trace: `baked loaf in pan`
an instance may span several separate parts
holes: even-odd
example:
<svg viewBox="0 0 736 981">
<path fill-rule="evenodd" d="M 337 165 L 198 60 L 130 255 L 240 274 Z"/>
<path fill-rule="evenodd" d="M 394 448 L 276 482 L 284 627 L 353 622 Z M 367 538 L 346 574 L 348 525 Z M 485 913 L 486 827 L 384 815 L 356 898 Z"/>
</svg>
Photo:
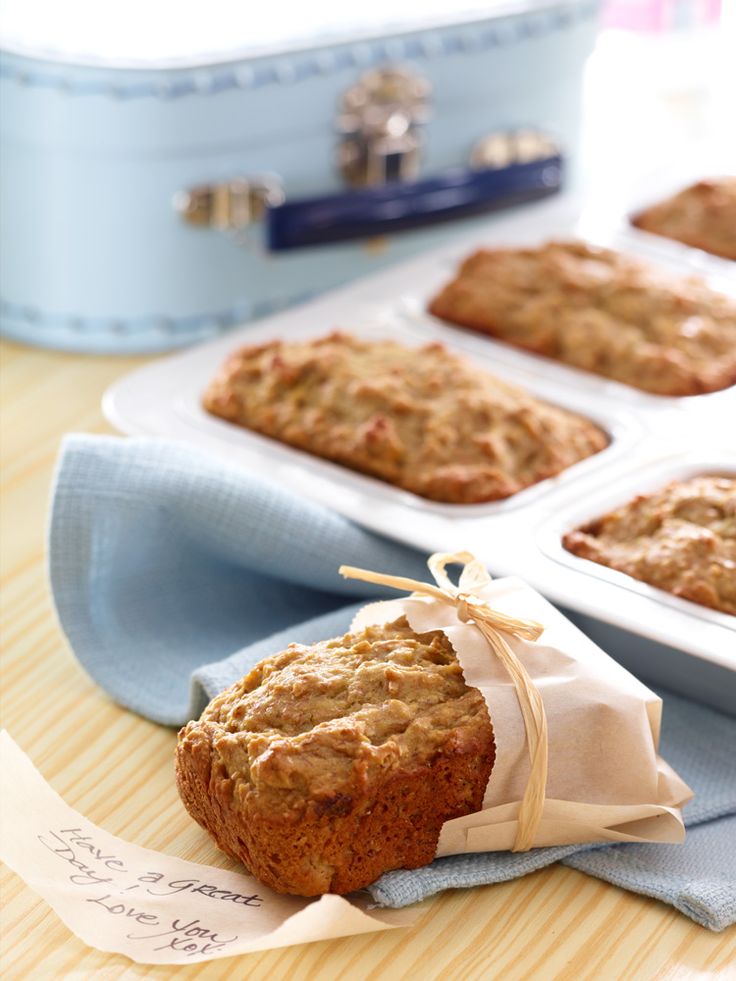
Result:
<svg viewBox="0 0 736 981">
<path fill-rule="evenodd" d="M 445 320 L 477 330 L 514 345 L 655 394 L 677 396 L 716 391 L 736 383 L 736 301 L 707 287 L 701 280 L 673 276 L 619 253 L 579 242 L 551 242 L 539 248 L 479 250 L 462 264 L 456 277 L 431 301 L 429 312 Z"/>
<path fill-rule="evenodd" d="M 683 598 L 736 616 L 736 478 L 717 476 L 700 476 L 689 480 L 671 482 L 657 493 L 639 496 L 627 504 L 563 537 L 564 547 L 579 556 L 610 567 Z"/>
<path fill-rule="evenodd" d="M 278 341 L 235 351 L 205 392 L 202 404 L 210 413 L 433 500 L 454 503 L 474 503 L 505 498 L 604 448 L 609 440 L 591 421 L 540 401 L 526 391 L 502 381 L 452 355 L 439 343 L 413 349 L 391 341 L 368 341 L 335 332 L 318 340 L 289 343 Z"/>
<path fill-rule="evenodd" d="M 675 240 L 724 258 L 736 260 L 736 176 L 702 180 L 688 187 L 671 197 L 648 208 L 634 217 L 632 224 L 646 231 Z"/>
<path fill-rule="evenodd" d="M 258 664 L 248 675 L 213 700 L 198 721 L 191 722 L 179 732 L 176 763 L 178 789 L 188 811 L 225 853 L 243 862 L 254 876 L 278 892 L 309 896 L 330 892 L 342 894 L 368 885 L 389 869 L 418 867 L 432 861 L 443 822 L 480 809 L 495 757 L 495 744 L 486 704 L 479 690 L 466 686 L 452 647 L 442 632 L 415 634 L 403 616 L 391 624 L 371 627 L 307 647 L 294 644 Z"/>
</svg>

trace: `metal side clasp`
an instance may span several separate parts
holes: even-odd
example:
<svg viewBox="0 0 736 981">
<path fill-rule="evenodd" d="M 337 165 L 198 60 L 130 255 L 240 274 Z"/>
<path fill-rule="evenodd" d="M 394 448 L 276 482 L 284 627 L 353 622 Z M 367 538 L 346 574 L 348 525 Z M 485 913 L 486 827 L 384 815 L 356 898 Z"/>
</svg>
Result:
<svg viewBox="0 0 736 981">
<path fill-rule="evenodd" d="M 280 205 L 284 200 L 284 192 L 277 178 L 266 177 L 253 179 L 238 178 L 218 183 L 203 184 L 178 192 L 174 198 L 174 208 L 190 224 L 200 227 L 204 226 L 227 232 L 241 232 L 263 217 L 268 208 Z"/>
</svg>

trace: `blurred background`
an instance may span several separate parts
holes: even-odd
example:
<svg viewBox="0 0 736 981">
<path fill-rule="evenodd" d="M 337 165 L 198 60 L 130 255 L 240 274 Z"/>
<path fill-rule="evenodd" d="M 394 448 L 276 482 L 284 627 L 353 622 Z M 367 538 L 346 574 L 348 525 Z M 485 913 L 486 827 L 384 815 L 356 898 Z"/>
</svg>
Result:
<svg viewBox="0 0 736 981">
<path fill-rule="evenodd" d="M 610 0 L 602 4 L 600 31 L 584 75 L 583 169 L 586 194 L 602 205 L 618 193 L 624 195 L 641 175 L 678 162 L 707 165 L 708 159 L 730 160 L 736 146 L 736 127 L 733 120 L 736 74 L 734 19 L 736 6 L 728 0 Z"/>
<path fill-rule="evenodd" d="M 573 193 L 585 209 L 615 221 L 661 182 L 659 172 L 718 173 L 734 157 L 734 4 L 717 0 L 533 0 L 375 0 L 359 10 L 335 2 L 246 4 L 217 0 L 201 3 L 137 0 L 118 5 L 81 0 L 4 0 L 0 5 L 0 137 L 0 328 L 21 342 L 85 352 L 155 352 L 210 337 L 432 246 L 495 211 L 552 193 Z"/>
</svg>

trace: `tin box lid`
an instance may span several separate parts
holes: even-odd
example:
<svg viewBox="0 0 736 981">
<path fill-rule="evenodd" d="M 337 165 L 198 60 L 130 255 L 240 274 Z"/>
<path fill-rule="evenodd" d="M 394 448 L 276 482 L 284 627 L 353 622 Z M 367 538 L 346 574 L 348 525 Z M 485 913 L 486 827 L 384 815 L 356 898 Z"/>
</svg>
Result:
<svg viewBox="0 0 736 981">
<path fill-rule="evenodd" d="M 457 4 L 442 0 L 374 0 L 358 6 L 339 0 L 227 0 L 128 0 L 120 4 L 87 0 L 0 0 L 0 47 L 13 54 L 76 65 L 150 70 L 191 67 L 286 53 L 325 45 L 340 44 L 416 31 L 444 28 L 552 7 L 575 7 L 575 0 L 461 0 Z"/>
</svg>

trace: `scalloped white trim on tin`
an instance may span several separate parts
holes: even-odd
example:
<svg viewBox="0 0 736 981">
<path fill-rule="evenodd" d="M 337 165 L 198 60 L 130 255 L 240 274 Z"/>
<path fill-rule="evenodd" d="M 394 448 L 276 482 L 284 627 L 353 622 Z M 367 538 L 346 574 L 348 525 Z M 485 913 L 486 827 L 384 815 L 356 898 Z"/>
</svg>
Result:
<svg viewBox="0 0 736 981">
<path fill-rule="evenodd" d="M 145 98 L 174 99 L 193 94 L 211 96 L 233 89 L 260 89 L 272 85 L 292 85 L 310 78 L 368 66 L 384 61 L 422 60 L 506 47 L 531 39 L 540 38 L 596 16 L 599 0 L 571 0 L 567 3 L 517 14 L 504 10 L 485 21 L 442 30 L 424 30 L 401 36 L 340 45 L 329 49 L 305 51 L 286 56 L 255 57 L 247 63 L 212 64 L 186 68 L 168 67 L 165 75 L 157 68 L 116 68 L 99 64 L 38 64 L 44 57 L 53 58 L 52 52 L 4 52 L 0 64 L 0 77 L 22 85 L 55 88 L 70 96 L 98 95 L 123 99 Z"/>
<path fill-rule="evenodd" d="M 190 68 L 370 40 L 426 31 L 454 29 L 471 23 L 511 16 L 515 17 L 572 4 L 576 0 L 455 0 L 374 0 L 370 4 L 350 5 L 338 0 L 313 0 L 308 5 L 294 0 L 274 0 L 255 9 L 241 0 L 209 0 L 205 8 L 198 0 L 131 0 L 102 3 L 90 0 L 1 0 L 0 47 L 23 56 L 69 64 L 140 70 Z"/>
<path fill-rule="evenodd" d="M 275 313 L 289 306 L 305 302 L 316 294 L 311 291 L 259 302 L 244 301 L 224 310 L 179 316 L 152 313 L 129 318 L 110 316 L 84 316 L 78 314 L 46 311 L 30 305 L 23 305 L 0 299 L 0 334 L 23 343 L 90 352 L 127 353 L 163 350 L 216 336 L 231 327 Z"/>
</svg>

